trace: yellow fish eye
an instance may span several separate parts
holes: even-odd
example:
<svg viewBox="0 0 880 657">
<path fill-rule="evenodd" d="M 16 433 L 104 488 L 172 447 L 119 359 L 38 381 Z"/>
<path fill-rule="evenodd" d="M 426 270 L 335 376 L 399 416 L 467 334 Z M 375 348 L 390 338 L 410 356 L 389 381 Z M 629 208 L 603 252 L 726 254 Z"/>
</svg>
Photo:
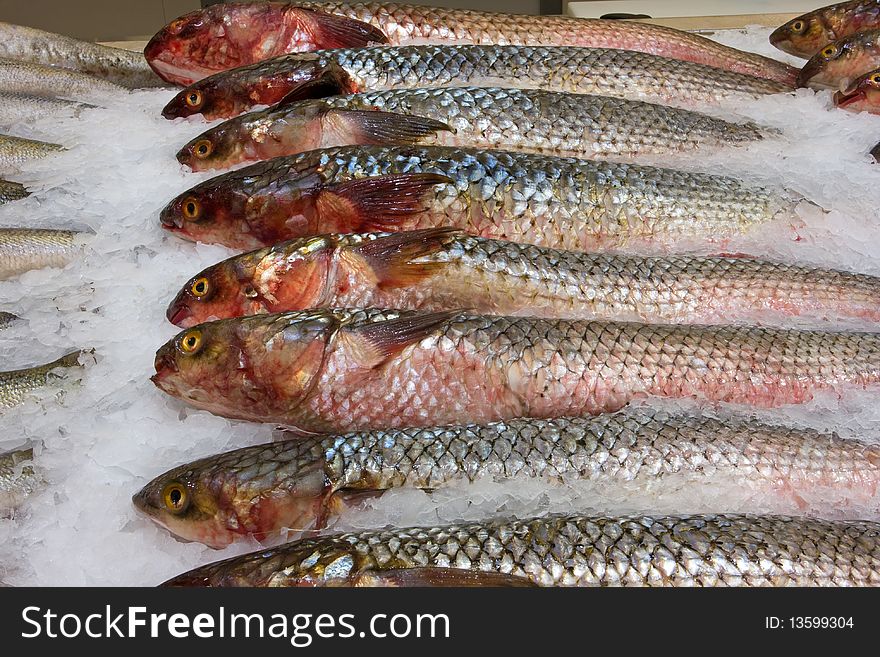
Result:
<svg viewBox="0 0 880 657">
<path fill-rule="evenodd" d="M 836 45 L 829 45 L 824 48 L 821 52 L 822 56 L 827 59 L 830 59 L 834 57 L 838 54 L 839 50 Z"/>
<path fill-rule="evenodd" d="M 185 217 L 189 219 L 195 219 L 199 216 L 201 209 L 200 204 L 197 199 L 190 197 L 185 199 L 182 205 L 182 210 Z"/>
<path fill-rule="evenodd" d="M 791 27 L 792 31 L 799 34 L 803 32 L 806 26 L 803 20 L 797 20 L 792 23 Z"/>
<path fill-rule="evenodd" d="M 211 153 L 213 149 L 213 146 L 210 140 L 202 139 L 195 143 L 193 147 L 193 154 L 197 157 L 201 159 L 208 157 Z"/>
<path fill-rule="evenodd" d="M 168 511 L 175 514 L 179 514 L 186 510 L 189 503 L 189 498 L 188 493 L 185 487 L 177 482 L 173 482 L 165 487 L 162 494 L 163 503 Z"/>
<path fill-rule="evenodd" d="M 870 77 L 870 82 L 874 84 L 880 84 L 880 74 L 875 74 Z"/>
<path fill-rule="evenodd" d="M 191 287 L 192 294 L 197 298 L 201 298 L 207 295 L 210 289 L 210 283 L 207 277 L 201 277 L 196 279 Z"/>
<path fill-rule="evenodd" d="M 187 106 L 194 109 L 200 107 L 203 102 L 203 96 L 201 92 L 197 90 L 192 90 L 185 95 L 185 102 Z"/>
<path fill-rule="evenodd" d="M 184 353 L 190 355 L 195 354 L 200 348 L 202 344 L 202 335 L 200 331 L 195 329 L 184 334 L 179 341 L 179 349 Z"/>
</svg>

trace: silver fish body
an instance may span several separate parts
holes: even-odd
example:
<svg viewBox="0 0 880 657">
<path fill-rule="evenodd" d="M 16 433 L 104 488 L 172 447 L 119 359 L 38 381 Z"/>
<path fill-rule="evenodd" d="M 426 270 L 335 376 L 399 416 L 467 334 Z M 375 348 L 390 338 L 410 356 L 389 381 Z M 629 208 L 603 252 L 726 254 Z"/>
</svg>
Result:
<svg viewBox="0 0 880 657">
<path fill-rule="evenodd" d="M 12 313 L 4 312 L 0 311 L 0 330 L 6 329 L 19 319 L 19 317 Z"/>
<path fill-rule="evenodd" d="M 0 179 L 0 205 L 25 198 L 30 195 L 30 194 L 24 186 L 16 182 Z"/>
<path fill-rule="evenodd" d="M 10 93 L 0 92 L 0 125 L 7 126 L 19 123 L 29 123 L 36 117 L 51 116 L 78 116 L 80 111 L 87 106 L 79 102 L 55 98 L 49 98 L 18 93 Z"/>
<path fill-rule="evenodd" d="M 0 517 L 10 517 L 26 498 L 41 487 L 43 480 L 36 470 L 33 463 L 34 457 L 33 448 L 12 451 L 0 454 Z"/>
<path fill-rule="evenodd" d="M 657 516 L 597 516 L 571 514 L 520 520 L 501 520 L 434 527 L 420 527 L 331 535 L 292 543 L 206 565 L 167 581 L 165 586 L 240 586 L 244 587 L 453 585 L 622 586 L 880 586 L 880 524 L 869 522 L 838 522 L 781 516 L 729 515 Z"/>
<path fill-rule="evenodd" d="M 33 28 L 0 22 L 0 58 L 76 70 L 131 88 L 163 86 L 163 82 L 149 67 L 142 53 L 105 46 Z"/>
<path fill-rule="evenodd" d="M 4 173 L 18 170 L 22 164 L 47 157 L 65 150 L 63 146 L 56 144 L 8 135 L 0 134 L 0 173 Z"/>
<path fill-rule="evenodd" d="M 121 97 L 129 92 L 127 88 L 101 78 L 78 71 L 46 65 L 22 61 L 10 61 L 0 59 L 0 92 L 11 94 L 23 94 L 48 98 L 57 98 L 77 101 L 98 102 L 111 97 Z"/>
<path fill-rule="evenodd" d="M 11 228 L 0 228 L 0 281 L 30 270 L 48 267 L 62 267 L 69 263 L 78 252 L 80 248 L 76 241 L 77 232 L 66 230 Z"/>
<path fill-rule="evenodd" d="M 56 372 L 61 369 L 79 367 L 80 350 L 65 355 L 49 363 L 19 370 L 0 372 L 0 409 L 10 408 L 21 403 L 35 391 L 42 388 L 58 376 Z"/>
</svg>

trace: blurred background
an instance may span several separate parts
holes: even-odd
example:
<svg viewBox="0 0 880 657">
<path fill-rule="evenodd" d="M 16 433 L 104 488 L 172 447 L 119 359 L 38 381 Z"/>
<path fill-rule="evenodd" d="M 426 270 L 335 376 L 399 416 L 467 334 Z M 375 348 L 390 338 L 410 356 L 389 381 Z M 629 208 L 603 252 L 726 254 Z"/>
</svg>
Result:
<svg viewBox="0 0 880 657">
<path fill-rule="evenodd" d="M 815 0 L 666 0 L 400 0 L 416 4 L 533 14 L 568 14 L 583 17 L 598 17 L 609 14 L 648 15 L 657 22 L 687 29 L 731 27 L 755 23 L 773 25 L 823 4 Z M 44 29 L 94 41 L 113 42 L 145 40 L 163 26 L 180 15 L 207 5 L 216 4 L 223 0 L 78 0 L 71 2 L 64 0 L 0 0 L 0 20 Z"/>
</svg>

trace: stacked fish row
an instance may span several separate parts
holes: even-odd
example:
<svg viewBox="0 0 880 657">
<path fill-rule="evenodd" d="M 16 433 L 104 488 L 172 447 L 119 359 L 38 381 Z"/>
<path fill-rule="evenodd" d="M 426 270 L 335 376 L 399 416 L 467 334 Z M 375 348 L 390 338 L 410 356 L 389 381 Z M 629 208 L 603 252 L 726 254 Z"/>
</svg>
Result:
<svg viewBox="0 0 880 657">
<path fill-rule="evenodd" d="M 0 23 L 0 136 L 0 205 L 10 204 L 6 209 L 21 226 L 0 228 L 0 280 L 11 279 L 31 270 L 47 267 L 64 267 L 81 252 L 84 234 L 80 231 L 32 228 L 17 203 L 32 193 L 21 183 L 4 179 L 19 173 L 21 166 L 32 161 L 54 156 L 66 149 L 61 145 L 29 138 L 29 123 L 36 115 L 64 117 L 77 116 L 83 111 L 125 97 L 131 88 L 163 85 L 139 53 L 98 45 L 22 26 Z M 11 408 L 54 381 L 60 381 L 62 372 L 80 366 L 81 351 L 76 350 L 50 362 L 27 368 L 0 372 L 0 410 Z M 12 514 L 27 495 L 37 488 L 41 478 L 33 466 L 34 448 L 27 446 L 0 456 L 0 517 Z M 8 334 L 12 326 L 19 326 L 25 321 L 12 313 L 1 312 L 0 329 Z"/>
<path fill-rule="evenodd" d="M 828 319 L 877 322 L 880 280 L 860 274 L 712 254 L 727 240 L 793 218 L 802 199 L 786 190 L 757 188 L 729 178 L 647 166 L 635 160 L 727 148 L 777 136 L 759 125 L 728 122 L 693 110 L 793 89 L 797 70 L 693 36 L 656 26 L 550 17 L 523 17 L 387 4 L 269 4 L 216 6 L 174 21 L 144 51 L 158 75 L 186 87 L 165 107 L 164 116 L 226 119 L 183 146 L 177 158 L 194 171 L 236 169 L 190 188 L 161 211 L 162 226 L 179 237 L 245 251 L 192 276 L 168 307 L 167 318 L 185 330 L 157 351 L 155 383 L 166 392 L 223 417 L 284 424 L 279 440 L 184 464 L 154 479 L 134 497 L 135 506 L 178 536 L 219 548 L 247 535 L 272 542 L 289 530 L 321 529 L 362 496 L 401 487 L 436 489 L 461 481 L 529 479 L 642 485 L 680 475 L 705 488 L 721 480 L 786 498 L 789 491 L 819 486 L 839 487 L 856 507 L 874 494 L 880 467 L 876 445 L 750 420 L 624 407 L 643 397 L 691 398 L 764 407 L 804 402 L 820 391 L 874 385 L 880 371 L 880 334 L 830 328 Z M 752 515 L 721 507 L 718 515 L 613 517 L 577 514 L 318 536 L 205 566 L 170 580 L 173 585 L 750 585 L 880 583 L 880 523 Z M 812 318 L 818 330 L 781 328 L 787 317 Z M 830 557 L 828 569 L 806 556 L 815 544 Z M 718 545 L 717 552 L 699 552 L 699 543 Z"/>
</svg>

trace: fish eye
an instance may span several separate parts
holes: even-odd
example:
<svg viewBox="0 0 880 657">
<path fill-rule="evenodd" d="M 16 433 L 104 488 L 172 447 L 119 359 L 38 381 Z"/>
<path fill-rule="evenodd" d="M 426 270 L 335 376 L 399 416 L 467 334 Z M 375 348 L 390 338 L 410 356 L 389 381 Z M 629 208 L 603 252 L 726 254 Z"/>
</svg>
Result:
<svg viewBox="0 0 880 657">
<path fill-rule="evenodd" d="M 202 298 L 207 295 L 210 289 L 210 284 L 207 277 L 200 277 L 194 281 L 191 287 L 192 294 L 197 298 Z"/>
<path fill-rule="evenodd" d="M 168 511 L 175 514 L 182 513 L 188 507 L 189 501 L 188 493 L 185 487 L 177 482 L 173 482 L 165 487 L 162 494 L 163 503 Z"/>
<path fill-rule="evenodd" d="M 193 147 L 193 152 L 195 156 L 201 158 L 205 158 L 209 156 L 213 150 L 213 146 L 210 140 L 202 139 L 195 143 Z"/>
<path fill-rule="evenodd" d="M 826 59 L 830 59 L 836 56 L 839 52 L 838 47 L 832 44 L 825 47 L 821 52 L 822 56 Z"/>
<path fill-rule="evenodd" d="M 189 219 L 195 219 L 199 216 L 201 209 L 200 203 L 194 198 L 190 197 L 185 199 L 182 205 L 182 210 L 185 217 Z"/>
<path fill-rule="evenodd" d="M 791 25 L 791 30 L 798 34 L 804 32 L 806 25 L 805 21 L 799 20 L 795 20 Z"/>
<path fill-rule="evenodd" d="M 193 109 L 197 108 L 201 106 L 203 102 L 203 96 L 201 92 L 197 90 L 192 90 L 185 95 L 185 101 L 186 105 Z"/>
<path fill-rule="evenodd" d="M 202 333 L 198 330 L 191 330 L 184 334 L 180 339 L 178 345 L 180 350 L 184 353 L 190 355 L 195 354 L 200 348 L 202 344 Z"/>
<path fill-rule="evenodd" d="M 876 74 L 873 74 L 870 78 L 870 82 L 874 84 L 880 84 L 880 73 Z"/>
</svg>

